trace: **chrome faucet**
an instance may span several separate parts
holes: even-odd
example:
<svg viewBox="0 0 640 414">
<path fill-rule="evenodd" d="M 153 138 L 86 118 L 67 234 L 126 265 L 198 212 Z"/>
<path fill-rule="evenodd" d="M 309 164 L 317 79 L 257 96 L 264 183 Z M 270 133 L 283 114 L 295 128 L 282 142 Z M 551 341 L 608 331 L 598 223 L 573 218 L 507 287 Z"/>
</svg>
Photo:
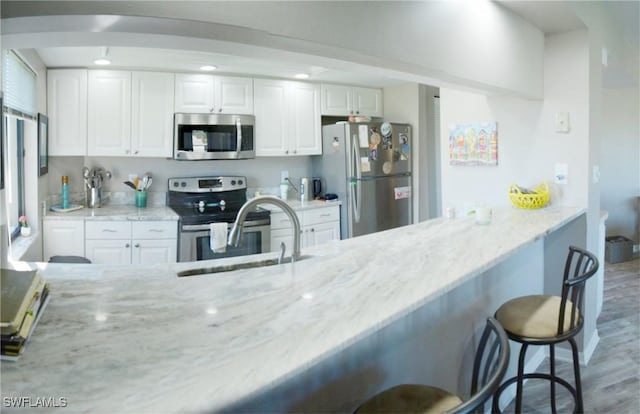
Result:
<svg viewBox="0 0 640 414">
<path fill-rule="evenodd" d="M 248 212 L 259 204 L 272 204 L 281 208 L 288 217 L 292 223 L 293 231 L 293 242 L 292 263 L 300 258 L 300 235 L 301 229 L 300 222 L 296 213 L 286 202 L 274 196 L 267 195 L 256 197 L 246 202 L 239 211 L 233 226 L 228 237 L 228 245 L 238 247 L 244 223 Z"/>
</svg>

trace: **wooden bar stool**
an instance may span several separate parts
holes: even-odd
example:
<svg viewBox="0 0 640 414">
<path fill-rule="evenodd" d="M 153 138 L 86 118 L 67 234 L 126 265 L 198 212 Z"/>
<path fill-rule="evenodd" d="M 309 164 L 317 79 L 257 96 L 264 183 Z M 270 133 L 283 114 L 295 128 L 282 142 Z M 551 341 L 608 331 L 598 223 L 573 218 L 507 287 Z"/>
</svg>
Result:
<svg viewBox="0 0 640 414">
<path fill-rule="evenodd" d="M 582 413 L 584 409 L 579 364 L 578 350 L 574 337 L 581 331 L 583 324 L 584 288 L 587 280 L 597 272 L 599 265 L 597 259 L 592 253 L 574 246 L 570 246 L 564 270 L 561 296 L 535 295 L 516 298 L 505 303 L 497 310 L 495 317 L 503 326 L 509 338 L 521 344 L 518 362 L 517 375 L 505 381 L 499 388 L 494 397 L 493 412 L 500 412 L 499 403 L 500 394 L 511 384 L 517 382 L 515 412 L 519 414 L 522 410 L 522 392 L 523 380 L 531 378 L 550 380 L 550 395 L 552 412 L 557 413 L 556 404 L 555 383 L 564 386 L 572 395 L 575 401 L 575 412 Z M 575 387 L 555 374 L 555 345 L 568 340 L 572 350 L 575 383 Z M 549 345 L 550 373 L 524 373 L 525 354 L 529 345 Z"/>
<path fill-rule="evenodd" d="M 464 403 L 461 398 L 440 388 L 417 384 L 404 384 L 392 387 L 374 396 L 359 407 L 355 412 L 359 414 L 370 413 L 440 413 L 444 412 L 459 414 L 477 412 L 483 412 L 483 405 L 492 396 L 499 386 L 506 371 L 509 359 L 509 342 L 506 332 L 494 318 L 488 318 L 475 355 L 471 383 L 471 397 Z"/>
</svg>

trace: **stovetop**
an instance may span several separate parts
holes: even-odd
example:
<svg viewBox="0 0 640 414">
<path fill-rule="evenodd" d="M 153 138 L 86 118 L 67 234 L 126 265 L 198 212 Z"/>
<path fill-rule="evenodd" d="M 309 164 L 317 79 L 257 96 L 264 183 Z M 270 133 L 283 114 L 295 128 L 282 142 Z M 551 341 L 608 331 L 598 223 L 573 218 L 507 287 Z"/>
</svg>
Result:
<svg viewBox="0 0 640 414">
<path fill-rule="evenodd" d="M 230 223 L 234 222 L 239 210 L 246 201 L 246 178 L 239 176 L 229 177 L 223 176 L 203 177 L 173 178 L 169 179 L 169 190 L 167 194 L 167 206 L 173 209 L 178 214 L 183 225 L 206 224 L 214 222 L 225 222 Z M 270 211 L 258 208 L 247 215 L 247 221 L 262 220 L 269 220 Z"/>
</svg>

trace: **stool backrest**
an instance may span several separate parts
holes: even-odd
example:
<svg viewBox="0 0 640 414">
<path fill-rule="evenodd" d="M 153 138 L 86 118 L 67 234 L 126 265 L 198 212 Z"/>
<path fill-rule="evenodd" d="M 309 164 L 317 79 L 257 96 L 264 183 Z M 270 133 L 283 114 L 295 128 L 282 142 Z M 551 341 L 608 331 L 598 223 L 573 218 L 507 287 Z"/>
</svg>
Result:
<svg viewBox="0 0 640 414">
<path fill-rule="evenodd" d="M 568 332 L 581 328 L 583 321 L 584 290 L 586 281 L 598 271 L 599 263 L 596 257 L 589 251 L 570 245 L 564 271 L 560 310 L 558 324 L 558 335 L 565 334 L 565 315 L 570 312 L 570 320 Z M 567 310 L 567 304 L 571 307 Z"/>
<path fill-rule="evenodd" d="M 508 366 L 510 352 L 508 336 L 500 324 L 496 319 L 489 317 L 479 343 L 477 351 L 475 355 L 471 383 L 471 394 L 469 399 L 449 412 L 451 414 L 465 414 L 477 412 L 484 413 L 484 403 L 493 395 L 500 385 Z"/>
</svg>

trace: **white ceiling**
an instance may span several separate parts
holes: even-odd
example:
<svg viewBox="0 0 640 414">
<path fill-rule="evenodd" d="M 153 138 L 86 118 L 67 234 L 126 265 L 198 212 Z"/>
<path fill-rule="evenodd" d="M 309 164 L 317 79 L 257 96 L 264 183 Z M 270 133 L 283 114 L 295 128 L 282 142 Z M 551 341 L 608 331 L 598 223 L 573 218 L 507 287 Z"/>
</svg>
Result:
<svg viewBox="0 0 640 414">
<path fill-rule="evenodd" d="M 270 60 L 229 55 L 225 54 L 183 50 L 127 47 L 107 47 L 107 57 L 113 63 L 108 66 L 98 66 L 92 62 L 104 54 L 105 47 L 54 47 L 50 48 L 35 49 L 48 68 L 63 68 L 76 67 L 120 69 L 120 68 L 177 72 L 201 72 L 200 67 L 204 65 L 213 65 L 217 67 L 214 73 L 293 79 L 296 74 L 303 73 L 310 75 L 309 81 L 330 82 L 380 87 L 403 83 L 399 80 L 368 74 L 349 72 L 317 66 L 289 62 L 275 58 Z"/>
</svg>

